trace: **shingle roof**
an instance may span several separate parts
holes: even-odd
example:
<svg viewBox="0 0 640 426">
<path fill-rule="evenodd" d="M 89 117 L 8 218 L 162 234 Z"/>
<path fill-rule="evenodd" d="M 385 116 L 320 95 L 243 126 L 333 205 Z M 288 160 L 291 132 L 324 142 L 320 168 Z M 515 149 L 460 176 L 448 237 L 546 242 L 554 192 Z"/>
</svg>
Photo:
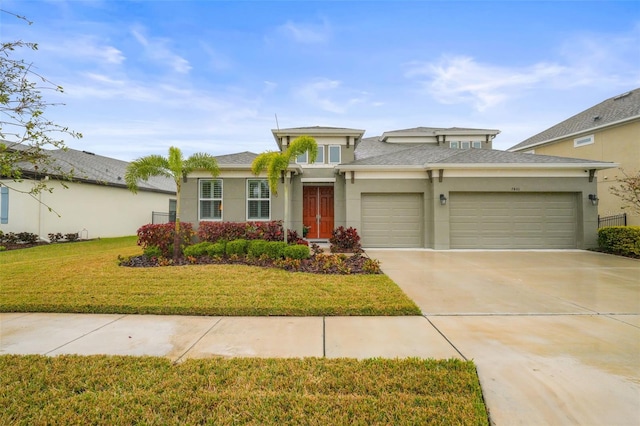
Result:
<svg viewBox="0 0 640 426">
<path fill-rule="evenodd" d="M 538 145 L 581 132 L 586 132 L 590 130 L 636 117 L 640 117 L 640 88 L 624 93 L 608 99 L 557 124 L 552 127 L 525 140 L 510 148 L 509 151 L 514 151 L 523 149 Z"/>
<path fill-rule="evenodd" d="M 49 169 L 51 175 L 56 175 L 60 172 L 73 174 L 75 180 L 96 184 L 125 187 L 124 176 L 128 162 L 83 151 L 69 149 L 63 150 L 56 150 L 44 151 L 54 160 Z M 171 179 L 159 176 L 155 176 L 146 181 L 140 181 L 138 185 L 140 191 L 148 191 L 172 193 L 176 192 L 175 182 Z M 32 174 L 36 172 L 32 164 L 26 163 L 21 166 L 25 173 Z M 40 167 L 38 174 L 48 174 L 46 167 Z"/>
<path fill-rule="evenodd" d="M 427 164 L 466 164 L 470 165 L 493 164 L 535 164 L 539 165 L 550 164 L 600 164 L 604 162 L 590 160 L 530 154 L 484 149 L 454 149 L 446 147 L 440 147 L 433 144 L 398 144 L 382 142 L 376 137 L 362 139 L 355 153 L 355 160 L 342 166 L 421 166 Z"/>
<path fill-rule="evenodd" d="M 245 152 L 223 155 L 217 156 L 215 157 L 219 165 L 221 166 L 230 165 L 228 166 L 237 165 L 251 165 L 254 160 L 258 155 L 258 154 L 246 151 Z"/>
</svg>

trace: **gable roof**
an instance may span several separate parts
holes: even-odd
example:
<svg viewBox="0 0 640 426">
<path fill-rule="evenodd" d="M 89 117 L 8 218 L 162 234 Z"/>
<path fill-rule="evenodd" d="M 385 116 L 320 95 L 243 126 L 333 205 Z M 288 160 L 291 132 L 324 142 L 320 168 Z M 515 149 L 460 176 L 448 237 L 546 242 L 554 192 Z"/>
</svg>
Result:
<svg viewBox="0 0 640 426">
<path fill-rule="evenodd" d="M 64 150 L 43 150 L 47 155 L 51 157 L 53 161 L 48 172 L 46 167 L 36 170 L 32 163 L 23 163 L 21 167 L 25 176 L 30 177 L 49 175 L 53 177 L 59 177 L 60 172 L 74 175 L 72 181 L 126 188 L 124 177 L 128 162 L 95 154 L 90 152 L 76 150 L 68 148 Z M 170 194 L 176 194 L 176 185 L 172 179 L 160 176 L 153 176 L 147 181 L 139 181 L 138 186 L 140 191 L 158 192 Z"/>
<path fill-rule="evenodd" d="M 348 170 L 386 168 L 400 169 L 404 168 L 408 169 L 438 167 L 460 168 L 528 167 L 553 168 L 558 167 L 603 169 L 617 166 L 613 163 L 564 157 L 549 156 L 485 149 L 455 149 L 437 146 L 428 143 L 411 145 L 387 143 L 373 137 L 362 140 L 355 152 L 355 161 L 339 165 L 338 169 L 342 171 Z"/>
<path fill-rule="evenodd" d="M 638 88 L 610 98 L 559 123 L 546 130 L 531 137 L 508 149 L 508 151 L 516 151 L 525 149 L 582 133 L 640 118 L 640 88 Z"/>
</svg>

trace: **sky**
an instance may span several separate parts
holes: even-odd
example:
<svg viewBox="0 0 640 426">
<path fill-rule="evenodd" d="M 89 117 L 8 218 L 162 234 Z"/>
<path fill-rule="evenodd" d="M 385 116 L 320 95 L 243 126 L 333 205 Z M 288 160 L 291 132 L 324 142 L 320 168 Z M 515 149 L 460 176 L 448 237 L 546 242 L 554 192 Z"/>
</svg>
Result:
<svg viewBox="0 0 640 426">
<path fill-rule="evenodd" d="M 2 0 L 1 9 L 26 17 L 32 24 L 0 12 L 0 41 L 38 42 L 38 51 L 18 50 L 12 54 L 33 64 L 38 73 L 64 88 L 64 93 L 44 92 L 45 99 L 59 105 L 47 108 L 46 117 L 83 134 L 83 139 L 64 138 L 68 147 L 128 161 L 151 154 L 167 155 L 169 146 L 179 146 L 187 156 L 195 151 L 218 155 L 247 151 L 258 153 L 278 149 L 270 129 L 315 126 L 345 127 L 366 130 L 365 137 L 377 136 L 386 131 L 424 126 L 500 129 L 493 149 L 506 149 L 610 97 L 640 87 L 640 1 L 465 1 L 254 1 Z"/>
</svg>

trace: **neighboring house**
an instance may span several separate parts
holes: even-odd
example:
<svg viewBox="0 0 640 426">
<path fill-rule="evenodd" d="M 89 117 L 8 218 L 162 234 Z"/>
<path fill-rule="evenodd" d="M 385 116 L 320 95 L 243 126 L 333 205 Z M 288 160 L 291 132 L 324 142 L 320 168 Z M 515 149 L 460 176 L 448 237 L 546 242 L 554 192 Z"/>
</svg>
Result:
<svg viewBox="0 0 640 426">
<path fill-rule="evenodd" d="M 191 173 L 183 187 L 182 219 L 197 225 L 199 221 L 282 220 L 284 208 L 283 185 L 289 185 L 291 220 L 285 226 L 301 233 L 303 225 L 310 228 L 308 239 L 327 239 L 338 226 L 355 227 L 361 236 L 364 247 L 410 247 L 442 249 L 471 248 L 587 248 L 597 246 L 597 209 L 590 200 L 597 195 L 595 176 L 598 170 L 616 167 L 613 163 L 491 150 L 492 141 L 499 130 L 452 128 L 445 129 L 424 127 L 386 132 L 380 137 L 363 138 L 364 130 L 326 127 L 305 127 L 271 130 L 280 151 L 301 134 L 315 137 L 320 152 L 315 163 L 308 164 L 306 154 L 297 158 L 282 177 L 277 197 L 270 193 L 265 176 L 252 176 L 250 166 L 257 154 L 247 152 L 217 157 L 222 173 L 216 178 L 209 177 L 203 172 Z"/>
<path fill-rule="evenodd" d="M 621 199 L 610 193 L 610 187 L 619 185 L 618 180 L 622 175 L 621 168 L 628 176 L 640 173 L 640 87 L 606 100 L 512 147 L 509 151 L 582 158 L 598 161 L 606 161 L 618 163 L 620 168 L 611 169 L 598 175 L 598 192 L 599 202 L 598 209 L 600 216 L 616 215 L 623 212 Z M 628 210 L 628 225 L 640 225 L 640 215 Z"/>
<path fill-rule="evenodd" d="M 54 160 L 54 164 L 66 172 L 74 171 L 73 182 L 58 180 L 58 176 L 41 171 L 37 173 L 30 164 L 23 168 L 23 182 L 16 182 L 6 179 L 0 179 L 0 229 L 4 232 L 31 232 L 39 235 L 41 239 L 47 240 L 48 233 L 79 233 L 80 238 L 112 237 L 134 235 L 139 227 L 152 222 L 152 211 L 170 212 L 170 205 L 175 205 L 176 193 L 174 180 L 161 177 L 153 177 L 147 182 L 139 182 L 139 192 L 135 195 L 129 191 L 124 182 L 124 173 L 129 163 L 83 151 L 70 149 L 46 151 Z M 47 180 L 47 186 L 54 188 L 52 192 L 44 191 L 34 197 L 26 193 L 34 186 L 34 180 Z"/>
</svg>

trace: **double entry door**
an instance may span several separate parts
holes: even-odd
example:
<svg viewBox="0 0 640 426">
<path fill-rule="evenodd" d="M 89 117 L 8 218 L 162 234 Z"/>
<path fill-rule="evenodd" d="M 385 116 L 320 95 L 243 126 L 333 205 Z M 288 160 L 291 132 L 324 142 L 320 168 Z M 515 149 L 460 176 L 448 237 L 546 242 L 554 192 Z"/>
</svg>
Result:
<svg viewBox="0 0 640 426">
<path fill-rule="evenodd" d="M 334 188 L 331 186 L 303 186 L 303 224 L 310 229 L 307 234 L 307 238 L 312 239 L 327 239 L 331 237 L 334 226 Z"/>
</svg>

